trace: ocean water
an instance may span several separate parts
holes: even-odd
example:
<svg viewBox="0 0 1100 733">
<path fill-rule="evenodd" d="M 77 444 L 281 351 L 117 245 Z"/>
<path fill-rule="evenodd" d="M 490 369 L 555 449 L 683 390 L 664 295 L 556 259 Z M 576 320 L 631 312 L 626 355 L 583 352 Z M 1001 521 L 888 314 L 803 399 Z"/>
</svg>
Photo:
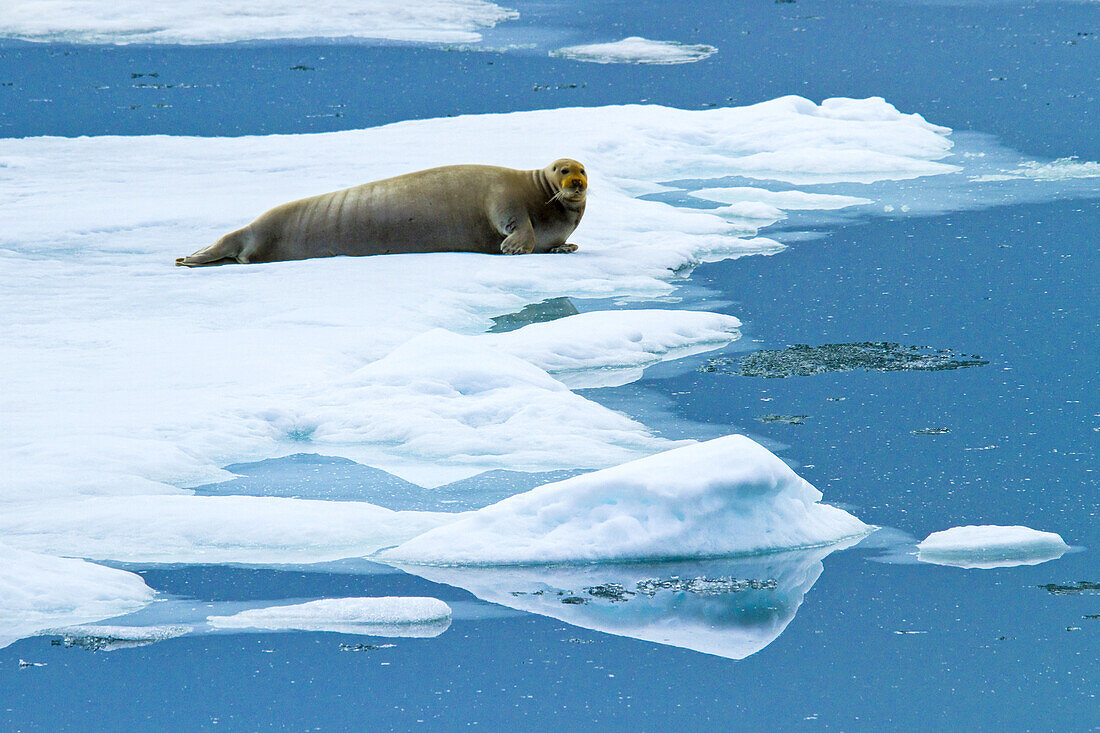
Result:
<svg viewBox="0 0 1100 733">
<path fill-rule="evenodd" d="M 432 596 L 453 606 L 452 625 L 439 635 L 379 637 L 321 632 L 196 633 L 116 650 L 47 633 L 0 648 L 0 726 L 7 730 L 548 730 L 576 724 L 618 730 L 700 727 L 705 730 L 1092 730 L 1100 728 L 1098 509 L 1096 477 L 1097 229 L 1100 224 L 1100 178 L 1045 182 L 1041 190 L 923 209 L 936 190 L 911 181 L 895 210 L 807 223 L 794 216 L 761 232 L 790 247 L 782 253 L 702 264 L 668 296 L 646 305 L 726 312 L 742 320 L 741 337 L 726 348 L 652 366 L 635 383 L 577 391 L 676 440 L 744 432 L 775 451 L 837 505 L 884 529 L 854 548 L 757 564 L 720 561 L 636 568 L 549 569 L 491 575 L 402 572 L 359 559 L 300 566 L 126 565 L 158 593 L 158 601 L 115 625 L 200 624 L 205 617 L 270 603 L 350 596 Z M 689 109 L 748 104 L 794 93 L 812 99 L 877 96 L 959 133 L 982 133 L 1027 158 L 1099 160 L 1100 6 L 1088 2 L 799 3 L 697 4 L 690 15 L 663 3 L 519 4 L 520 20 L 485 31 L 484 44 L 502 51 L 321 41 L 182 47 L 0 42 L 0 136 L 154 134 L 214 136 L 332 131 L 450 115 L 646 101 Z M 496 474 L 440 486 L 434 504 L 407 497 L 408 484 L 336 460 L 309 456 L 231 467 L 243 479 L 200 487 L 199 492 L 366 499 L 391 508 L 473 508 L 570 472 Z M 777 378 L 738 375 L 734 360 L 756 350 L 885 341 L 980 357 L 987 364 L 935 371 L 841 371 Z M 912 547 L 931 532 L 963 524 L 1018 524 L 1060 533 L 1072 550 L 1040 565 L 981 570 L 916 563 Z M 714 45 L 719 53 L 697 63 L 668 66 L 586 64 L 547 56 L 547 49 L 632 35 Z M 621 301 L 574 298 L 502 320 L 511 323 L 624 306 Z M 746 581 L 712 594 L 675 584 L 699 577 Z M 655 628 L 681 643 L 647 642 Z M 666 582 L 648 597 L 638 582 Z M 989 149 L 956 135 L 966 151 Z M 683 647 L 691 637 L 713 653 Z"/>
</svg>

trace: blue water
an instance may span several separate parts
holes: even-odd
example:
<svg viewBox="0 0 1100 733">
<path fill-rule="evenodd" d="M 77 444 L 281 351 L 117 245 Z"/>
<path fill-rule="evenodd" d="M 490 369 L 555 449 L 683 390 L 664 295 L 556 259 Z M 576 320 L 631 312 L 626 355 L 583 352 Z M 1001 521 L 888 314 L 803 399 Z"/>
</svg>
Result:
<svg viewBox="0 0 1100 733">
<path fill-rule="evenodd" d="M 453 626 L 434 639 L 365 639 L 393 647 L 345 652 L 365 638 L 325 633 L 198 635 L 113 652 L 91 652 L 37 636 L 0 650 L 0 730 L 457 730 L 543 730 L 597 726 L 603 730 L 1100 730 L 1100 594 L 1052 594 L 1038 586 L 1100 580 L 1096 455 L 1097 283 L 1100 184 L 1060 199 L 928 216 L 838 222 L 807 237 L 790 229 L 767 233 L 792 245 L 783 254 L 702 265 L 684 286 L 682 306 L 728 312 L 744 320 L 744 336 L 725 351 L 880 340 L 980 354 L 989 365 L 940 372 L 848 372 L 767 380 L 698 370 L 714 353 L 655 367 L 637 384 L 583 393 L 671 434 L 700 437 L 741 430 L 773 447 L 834 502 L 891 531 L 875 544 L 832 554 L 786 629 L 761 651 L 738 661 L 581 628 L 542 615 L 494 609 L 465 590 L 369 565 L 276 569 L 205 566 L 135 568 L 162 596 L 196 604 L 369 595 L 431 595 L 456 608 Z M 1026 155 L 1100 160 L 1100 6 L 1082 2 L 1008 3 L 800 2 L 694 3 L 690 15 L 669 4 L 519 5 L 523 21 L 490 34 L 489 43 L 507 43 L 526 33 L 554 45 L 638 35 L 716 45 L 720 53 L 703 62 L 674 67 L 603 66 L 550 59 L 541 51 L 495 53 L 368 45 L 249 45 L 173 48 L 0 44 L 0 135 L 156 134 L 232 135 L 346 129 L 417 117 L 645 100 L 689 108 L 754 102 L 793 93 L 811 98 L 880 96 L 937 124 L 987 133 Z M 892 561 L 907 542 L 952 525 L 1021 524 L 1057 532 L 1079 550 L 1040 566 L 980 571 Z M 240 492 L 309 490 L 338 499 L 363 490 L 364 473 L 341 462 L 299 461 L 256 467 Z M 400 502 L 398 483 L 370 483 L 380 504 Z M 758 612 L 730 607 L 723 622 L 752 625 Z M 807 415 L 802 425 L 760 421 L 768 414 Z"/>
</svg>

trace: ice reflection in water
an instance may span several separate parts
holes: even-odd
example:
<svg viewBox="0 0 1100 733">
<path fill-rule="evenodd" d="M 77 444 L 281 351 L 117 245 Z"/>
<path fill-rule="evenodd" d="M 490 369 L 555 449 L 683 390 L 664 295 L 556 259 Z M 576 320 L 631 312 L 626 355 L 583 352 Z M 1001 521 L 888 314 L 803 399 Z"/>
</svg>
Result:
<svg viewBox="0 0 1100 733">
<path fill-rule="evenodd" d="M 406 571 L 432 581 L 465 589 L 482 600 L 549 617 L 583 628 L 663 644 L 733 659 L 743 659 L 765 648 L 783 632 L 823 570 L 822 560 L 832 552 L 855 544 L 851 542 L 816 548 L 748 557 L 686 562 L 563 566 L 453 567 L 401 566 Z"/>
</svg>

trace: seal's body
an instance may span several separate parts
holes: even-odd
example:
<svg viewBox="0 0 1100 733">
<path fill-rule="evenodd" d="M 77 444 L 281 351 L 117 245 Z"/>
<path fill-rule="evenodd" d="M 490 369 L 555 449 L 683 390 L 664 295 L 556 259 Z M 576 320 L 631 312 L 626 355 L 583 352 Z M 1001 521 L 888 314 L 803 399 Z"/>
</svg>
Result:
<svg viewBox="0 0 1100 733">
<path fill-rule="evenodd" d="M 407 174 L 285 204 L 266 212 L 249 225 L 222 237 L 215 243 L 175 262 L 179 265 L 190 266 L 268 262 L 345 255 L 356 256 L 397 253 L 440 252 L 466 252 L 514 254 L 575 251 L 577 246 L 566 242 L 579 223 L 585 207 L 587 180 L 583 165 L 571 159 L 560 159 L 544 169 L 523 171 L 498 167 L 471 165 L 448 166 Z"/>
</svg>

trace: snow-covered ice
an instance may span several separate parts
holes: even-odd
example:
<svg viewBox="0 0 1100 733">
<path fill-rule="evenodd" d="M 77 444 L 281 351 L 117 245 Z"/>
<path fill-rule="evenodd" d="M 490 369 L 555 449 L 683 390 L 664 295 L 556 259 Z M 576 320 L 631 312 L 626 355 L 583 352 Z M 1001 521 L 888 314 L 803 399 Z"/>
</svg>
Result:
<svg viewBox="0 0 1100 733">
<path fill-rule="evenodd" d="M 0 536 L 11 546 L 53 554 L 136 563 L 292 563 L 319 562 L 369 554 L 401 542 L 460 516 L 435 512 L 396 512 L 367 503 L 242 496 L 147 495 L 86 497 L 6 505 L 0 513 Z"/>
<path fill-rule="evenodd" d="M 460 360 L 415 338 L 438 327 L 466 337 L 487 330 L 492 317 L 550 297 L 656 297 L 671 293 L 678 274 L 703 261 L 780 251 L 780 244 L 753 235 L 759 222 L 636 198 L 669 179 L 714 177 L 749 172 L 743 161 L 800 151 L 787 174 L 857 180 L 927 175 L 956 169 L 936 161 L 951 148 L 946 131 L 878 100 L 827 100 L 819 106 L 794 96 L 749 107 L 695 111 L 649 106 L 586 108 L 411 121 L 365 130 L 321 134 L 213 139 L 170 136 L 0 139 L 0 197 L 7 219 L 0 237 L 0 286 L 11 295 L 0 331 L 2 406 L 20 428 L 0 436 L 6 471 L 0 481 L 0 500 L 83 494 L 155 494 L 229 478 L 218 466 L 317 449 L 355 459 L 520 468 L 575 467 L 569 452 L 528 450 L 500 450 L 508 424 L 453 422 L 455 435 L 440 434 L 446 419 L 402 420 L 396 409 L 429 395 L 390 385 L 388 430 L 377 430 L 355 416 L 364 403 L 352 399 L 342 408 L 336 393 L 368 389 L 369 365 L 401 347 L 424 355 L 445 385 L 447 368 L 465 369 Z M 565 153 L 585 159 L 592 178 L 589 209 L 575 238 L 582 250 L 570 256 L 508 258 L 450 254 L 328 259 L 191 272 L 172 267 L 171 260 L 285 200 L 434 165 L 471 161 L 534 168 Z M 590 353 L 610 343 L 627 363 L 613 366 L 605 354 L 586 365 L 548 352 L 561 335 L 545 328 L 547 345 L 521 332 L 497 340 L 513 356 L 554 368 L 565 365 L 570 384 L 587 384 L 581 370 L 604 378 L 611 367 L 626 366 L 631 375 L 663 350 L 705 342 L 716 327 L 703 316 L 680 311 L 644 328 L 640 350 L 619 348 L 636 335 L 645 316 L 603 315 Z M 581 412 L 604 415 L 578 436 L 578 422 L 549 420 L 555 409 L 543 409 L 542 434 L 584 440 L 586 466 L 605 466 L 668 447 L 639 425 L 590 403 Z M 527 386 L 553 404 L 567 395 L 534 374 Z M 531 422 L 520 419 L 504 445 L 518 448 Z M 475 416 L 485 395 L 479 391 L 460 412 Z M 448 457 L 440 454 L 452 437 L 463 447 Z M 831 154 L 843 152 L 843 165 L 830 173 Z M 861 159 L 873 168 L 849 174 Z M 576 124 L 554 124 L 564 114 Z"/>
<path fill-rule="evenodd" d="M 845 544 L 745 558 L 696 562 L 562 566 L 463 567 L 405 566 L 408 571 L 432 581 L 466 589 L 480 599 L 526 612 L 548 616 L 582 628 L 684 648 L 733 659 L 743 659 L 768 645 L 782 633 L 823 570 L 822 559 Z"/>
<path fill-rule="evenodd" d="M 367 635 L 431 637 L 442 633 L 450 625 L 451 609 L 445 602 L 434 598 L 422 597 L 364 597 L 360 598 L 329 598 L 299 604 L 250 609 L 228 616 L 209 616 L 207 622 L 217 629 L 241 629 L 320 631 Z"/>
<path fill-rule="evenodd" d="M 23 0 L 0 5 L 0 36 L 36 41 L 105 44 L 150 43 L 197 44 L 260 40 L 316 38 L 348 38 L 437 43 L 472 43 L 482 40 L 479 31 L 519 16 L 517 12 L 483 0 L 403 0 L 399 3 L 388 0 L 319 0 L 305 4 L 288 0 L 194 0 L 184 3 L 168 0 Z"/>
<path fill-rule="evenodd" d="M 137 610 L 153 600 L 153 592 L 137 574 L 97 565 L 81 560 L 43 555 L 0 544 L 0 649 L 14 641 L 48 628 L 97 621 Z"/>
<path fill-rule="evenodd" d="M 633 36 L 615 42 L 597 43 L 564 47 L 551 52 L 551 55 L 578 61 L 601 63 L 623 63 L 663 65 L 688 63 L 700 61 L 718 52 L 715 47 L 703 44 L 687 44 L 670 41 L 659 41 Z"/>
<path fill-rule="evenodd" d="M 548 484 L 480 509 L 377 555 L 379 560 L 401 564 L 452 565 L 491 565 L 663 560 L 743 555 L 825 545 L 868 533 L 872 528 L 845 511 L 820 503 L 821 493 L 770 452 L 744 435 L 733 435 L 670 450 L 607 469 Z"/>
<path fill-rule="evenodd" d="M 1057 533 L 1041 531 L 1022 526 L 977 525 L 956 527 L 932 533 L 918 545 L 918 559 L 924 562 L 968 568 L 995 568 L 1038 564 L 1061 557 L 1070 548 Z"/>
<path fill-rule="evenodd" d="M 704 312 L 648 309 L 588 312 L 543 323 L 536 323 L 511 332 L 485 335 L 479 338 L 496 349 L 526 360 L 550 373 L 571 388 L 614 386 L 635 381 L 646 367 L 661 361 L 713 349 L 739 338 L 741 322 L 733 316 Z"/>
</svg>

